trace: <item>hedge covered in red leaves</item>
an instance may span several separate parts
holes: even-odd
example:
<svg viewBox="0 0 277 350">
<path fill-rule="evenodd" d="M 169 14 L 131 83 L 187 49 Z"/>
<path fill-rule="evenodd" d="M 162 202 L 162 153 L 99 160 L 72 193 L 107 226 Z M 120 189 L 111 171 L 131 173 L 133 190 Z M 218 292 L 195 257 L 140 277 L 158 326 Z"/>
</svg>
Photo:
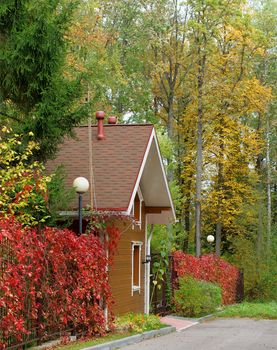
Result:
<svg viewBox="0 0 277 350">
<path fill-rule="evenodd" d="M 185 275 L 189 275 L 197 279 L 212 282 L 217 284 L 221 287 L 222 291 L 222 300 L 223 304 L 232 304 L 236 303 L 237 289 L 238 282 L 240 273 L 238 268 L 234 266 L 222 259 L 217 256 L 212 254 L 208 255 L 204 255 L 198 258 L 188 254 L 178 251 L 173 253 L 174 269 L 178 277 L 181 277 Z"/>
<path fill-rule="evenodd" d="M 112 303 L 111 291 L 108 282 L 106 248 L 98 237 L 92 234 L 77 236 L 69 229 L 45 228 L 38 233 L 35 229 L 27 228 L 23 229 L 21 225 L 11 220 L 0 219 L 0 349 L 5 348 L 11 339 L 16 343 L 28 338 L 29 333 L 36 328 L 36 336 L 42 338 L 51 330 L 62 330 L 70 328 L 85 331 L 87 335 L 98 333 L 104 333 L 106 325 L 103 308 L 104 304 L 110 307 Z"/>
</svg>

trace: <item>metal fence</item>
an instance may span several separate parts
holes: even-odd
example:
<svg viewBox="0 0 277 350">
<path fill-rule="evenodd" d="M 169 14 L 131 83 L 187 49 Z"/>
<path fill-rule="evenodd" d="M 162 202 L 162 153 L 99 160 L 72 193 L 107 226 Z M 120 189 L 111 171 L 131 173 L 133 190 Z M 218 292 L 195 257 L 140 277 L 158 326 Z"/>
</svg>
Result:
<svg viewBox="0 0 277 350">
<path fill-rule="evenodd" d="M 173 257 L 171 256 L 168 257 L 168 267 L 162 277 L 156 280 L 156 276 L 153 272 L 153 267 L 155 262 L 157 262 L 159 258 L 159 254 L 152 254 L 151 257 L 151 263 L 150 292 L 150 296 L 151 311 L 156 314 L 164 315 L 170 312 L 171 306 L 171 302 L 174 295 L 175 282 L 177 277 L 176 273 L 173 266 Z M 155 280 L 157 283 L 153 283 Z"/>
<path fill-rule="evenodd" d="M 53 327 L 48 327 L 45 324 L 45 329 L 42 331 L 41 327 L 38 326 L 40 318 L 40 314 L 36 321 L 31 315 L 32 311 L 30 305 L 30 300 L 28 294 L 26 294 L 24 302 L 24 309 L 22 312 L 22 316 L 24 320 L 24 325 L 27 330 L 27 334 L 23 333 L 17 338 L 8 334 L 0 327 L 0 342 L 8 344 L 5 349 L 10 350 L 21 350 L 26 349 L 32 346 L 38 345 L 46 341 L 58 338 L 67 334 L 71 331 L 67 329 L 61 329 Z M 0 279 L 3 279 L 4 274 L 9 264 L 12 263 L 13 259 L 8 241 L 3 241 L 0 245 L 0 252 L 1 260 L 0 271 Z M 7 307 L 0 305 L 0 324 L 4 317 L 8 315 L 9 311 Z"/>
</svg>

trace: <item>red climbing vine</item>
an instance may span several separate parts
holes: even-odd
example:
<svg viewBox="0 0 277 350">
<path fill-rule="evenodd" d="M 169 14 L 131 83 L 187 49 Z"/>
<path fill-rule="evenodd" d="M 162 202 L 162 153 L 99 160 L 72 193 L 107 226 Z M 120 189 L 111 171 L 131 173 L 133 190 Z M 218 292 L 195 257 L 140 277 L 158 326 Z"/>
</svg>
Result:
<svg viewBox="0 0 277 350">
<path fill-rule="evenodd" d="M 5 348 L 11 338 L 16 344 L 24 339 L 35 329 L 40 339 L 48 334 L 51 329 L 60 330 L 72 328 L 77 332 L 81 331 L 87 334 L 104 333 L 106 329 L 106 323 L 104 313 L 104 305 L 110 310 L 113 302 L 107 272 L 108 256 L 112 256 L 112 252 L 116 249 L 116 245 L 120 235 L 118 229 L 113 225 L 107 225 L 106 230 L 109 243 L 107 247 L 101 236 L 95 234 L 97 229 L 92 229 L 92 233 L 85 234 L 78 237 L 71 230 L 46 227 L 39 231 L 33 228 L 23 227 L 13 219 L 0 218 L 0 336 L 0 349 Z M 110 253 L 106 254 L 109 247 Z"/>
</svg>

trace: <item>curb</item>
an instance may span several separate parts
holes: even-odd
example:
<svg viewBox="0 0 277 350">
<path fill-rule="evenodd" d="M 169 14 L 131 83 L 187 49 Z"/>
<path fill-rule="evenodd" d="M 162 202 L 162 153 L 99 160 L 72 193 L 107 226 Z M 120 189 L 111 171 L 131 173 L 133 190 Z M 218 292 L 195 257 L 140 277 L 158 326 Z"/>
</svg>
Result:
<svg viewBox="0 0 277 350">
<path fill-rule="evenodd" d="M 51 347 L 57 346 L 61 344 L 61 340 L 59 339 L 50 341 L 47 342 L 37 346 L 33 346 L 28 349 L 30 350 L 40 350 L 49 349 Z"/>
<path fill-rule="evenodd" d="M 119 348 L 125 346 L 137 343 L 147 339 L 150 339 L 159 336 L 165 335 L 176 331 L 175 327 L 170 326 L 168 327 L 163 328 L 156 330 L 154 330 L 135 335 L 128 337 L 109 342 L 89 347 L 84 348 L 81 350 L 110 350 Z"/>
<path fill-rule="evenodd" d="M 205 322 L 207 320 L 212 319 L 216 317 L 214 314 L 209 314 L 211 315 L 207 315 L 200 318 L 198 320 L 199 323 Z"/>
</svg>

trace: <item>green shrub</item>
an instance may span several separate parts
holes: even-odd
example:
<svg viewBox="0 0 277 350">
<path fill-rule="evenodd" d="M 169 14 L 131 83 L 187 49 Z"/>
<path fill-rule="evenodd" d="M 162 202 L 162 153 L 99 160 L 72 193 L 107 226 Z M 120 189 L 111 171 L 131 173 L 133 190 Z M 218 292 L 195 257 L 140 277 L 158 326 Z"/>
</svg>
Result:
<svg viewBox="0 0 277 350">
<path fill-rule="evenodd" d="M 253 285 L 251 289 L 250 287 L 246 294 L 246 299 L 249 300 L 253 301 L 254 300 L 258 300 L 266 302 L 273 301 L 277 301 L 277 280 L 276 275 L 274 272 L 270 271 L 263 271 L 259 280 L 257 280 Z"/>
<path fill-rule="evenodd" d="M 237 237 L 232 239 L 232 243 L 235 253 L 230 257 L 232 263 L 244 270 L 244 287 L 245 299 L 249 301 L 262 301 L 264 302 L 277 301 L 277 235 L 272 234 L 270 246 L 266 249 L 264 248 L 261 252 L 261 256 L 257 257 L 256 236 L 252 237 L 247 235 L 249 237 Z M 273 227 L 273 232 L 275 232 Z"/>
<path fill-rule="evenodd" d="M 179 289 L 175 292 L 174 299 L 175 310 L 178 315 L 190 317 L 196 317 L 206 315 L 214 312 L 221 304 L 221 288 L 214 284 L 209 282 L 197 280 L 190 276 L 186 276 L 179 279 Z"/>
</svg>

